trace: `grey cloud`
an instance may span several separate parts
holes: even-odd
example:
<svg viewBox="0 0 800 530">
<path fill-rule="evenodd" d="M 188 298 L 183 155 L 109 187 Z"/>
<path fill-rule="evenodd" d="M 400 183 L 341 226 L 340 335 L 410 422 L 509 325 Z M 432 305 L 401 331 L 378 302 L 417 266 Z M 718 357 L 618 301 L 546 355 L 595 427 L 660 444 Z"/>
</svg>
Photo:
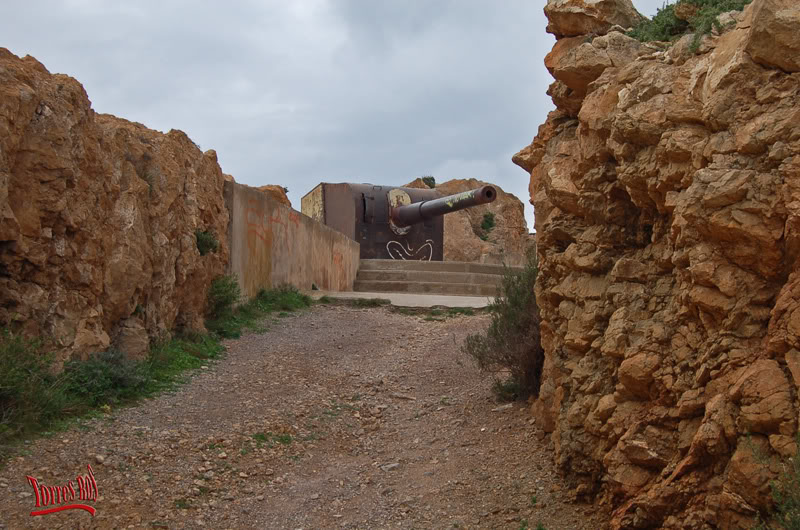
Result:
<svg viewBox="0 0 800 530">
<path fill-rule="evenodd" d="M 60 3 L 32 0 L 7 6 L 0 24 L 1 45 L 19 55 L 32 54 L 52 71 L 70 74 L 83 83 L 96 110 L 137 121 L 158 130 L 182 129 L 204 149 L 215 148 L 224 171 L 233 174 L 239 182 L 255 185 L 271 183 L 289 186 L 293 203 L 320 181 L 368 181 L 397 185 L 431 172 L 441 181 L 461 177 L 475 177 L 495 182 L 527 203 L 528 176 L 509 161 L 512 154 L 529 143 L 553 105 L 545 93 L 551 79 L 542 62 L 554 41 L 544 30 L 546 24 L 540 0 L 327 0 L 212 2 L 167 1 L 113 2 L 98 0 L 74 0 Z M 655 0 L 635 2 L 641 11 L 651 15 L 640 4 L 656 4 Z M 532 223 L 532 208 L 526 205 L 526 214 Z"/>
</svg>

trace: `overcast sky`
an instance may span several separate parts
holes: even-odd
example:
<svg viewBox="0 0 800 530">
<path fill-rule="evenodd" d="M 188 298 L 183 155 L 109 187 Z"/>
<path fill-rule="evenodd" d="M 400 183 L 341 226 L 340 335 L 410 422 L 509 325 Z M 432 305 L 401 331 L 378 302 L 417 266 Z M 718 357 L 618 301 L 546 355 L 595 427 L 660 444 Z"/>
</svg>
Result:
<svg viewBox="0 0 800 530">
<path fill-rule="evenodd" d="M 289 188 L 293 207 L 300 208 L 300 198 L 319 182 L 360 182 L 401 185 L 419 176 L 434 175 L 439 183 L 454 178 L 476 178 L 498 184 L 525 202 L 527 220 L 532 226 L 533 210 L 528 201 L 528 175 L 511 162 L 511 156 L 529 143 L 553 106 L 545 92 L 552 79 L 542 62 L 555 40 L 545 32 L 544 0 L 253 0 L 232 2 L 168 0 L 113 1 L 109 0 L 11 1 L 0 19 L 0 44 L 19 56 L 33 55 L 53 73 L 67 73 L 82 82 L 97 112 L 110 113 L 165 132 L 173 128 L 183 130 L 203 149 L 216 149 L 223 171 L 247 185 L 278 184 Z M 665 0 L 634 0 L 635 7 L 651 17 Z"/>
</svg>

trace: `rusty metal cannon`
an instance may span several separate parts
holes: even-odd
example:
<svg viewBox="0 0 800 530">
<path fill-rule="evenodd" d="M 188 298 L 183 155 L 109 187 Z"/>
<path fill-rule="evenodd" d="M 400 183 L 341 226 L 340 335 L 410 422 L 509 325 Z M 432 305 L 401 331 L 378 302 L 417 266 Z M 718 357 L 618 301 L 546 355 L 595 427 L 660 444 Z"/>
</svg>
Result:
<svg viewBox="0 0 800 530">
<path fill-rule="evenodd" d="M 444 229 L 443 215 L 477 205 L 490 203 L 496 199 L 496 191 L 491 185 L 444 197 L 434 189 L 425 189 L 379 186 L 368 184 L 337 184 L 321 183 L 302 198 L 301 205 L 302 213 L 345 234 L 360 243 L 361 259 L 393 259 L 442 261 L 443 257 Z"/>
</svg>

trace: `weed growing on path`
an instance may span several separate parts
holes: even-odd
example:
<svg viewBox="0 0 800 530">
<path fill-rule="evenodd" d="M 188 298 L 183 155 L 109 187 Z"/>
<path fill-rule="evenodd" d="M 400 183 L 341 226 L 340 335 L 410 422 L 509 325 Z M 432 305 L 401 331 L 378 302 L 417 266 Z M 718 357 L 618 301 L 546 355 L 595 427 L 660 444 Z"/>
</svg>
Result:
<svg viewBox="0 0 800 530">
<path fill-rule="evenodd" d="M 431 322 L 434 321 L 443 321 L 449 318 L 454 318 L 460 316 L 473 316 L 484 309 L 464 308 L 459 307 L 453 308 L 421 308 L 399 307 L 392 306 L 391 310 L 392 312 L 409 316 L 420 316 L 425 321 Z"/>
<path fill-rule="evenodd" d="M 375 298 L 363 299 L 359 298 L 349 300 L 349 304 L 358 307 L 367 308 L 378 307 L 391 304 L 391 301 L 387 299 Z"/>
</svg>

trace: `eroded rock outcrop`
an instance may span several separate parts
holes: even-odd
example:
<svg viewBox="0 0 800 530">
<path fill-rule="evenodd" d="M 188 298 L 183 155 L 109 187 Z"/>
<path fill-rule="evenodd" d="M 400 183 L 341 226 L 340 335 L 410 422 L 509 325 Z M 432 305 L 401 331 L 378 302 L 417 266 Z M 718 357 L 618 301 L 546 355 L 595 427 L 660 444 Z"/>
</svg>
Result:
<svg viewBox="0 0 800 530">
<path fill-rule="evenodd" d="M 30 57 L 21 59 L 0 47 L 0 324 L 45 340 L 63 360 L 117 346 L 133 357 L 145 354 L 149 340 L 176 328 L 202 329 L 206 294 L 212 278 L 224 272 L 229 254 L 225 240 L 228 218 L 222 195 L 224 178 L 213 150 L 203 153 L 183 132 L 175 130 L 163 134 L 112 116 L 95 114 L 81 83 L 65 75 L 51 75 L 42 64 Z M 212 232 L 219 240 L 218 251 L 201 256 L 196 245 L 195 231 Z"/>
<path fill-rule="evenodd" d="M 583 0 L 549 0 L 550 31 L 560 37 L 546 63 L 556 80 L 549 92 L 557 106 L 532 143 L 515 156 L 513 161 L 531 173 L 530 191 L 535 210 L 540 273 L 536 291 L 541 314 L 545 363 L 542 392 L 532 408 L 539 424 L 552 433 L 558 465 L 574 480 L 577 494 L 593 495 L 613 508 L 613 528 L 750 528 L 757 513 L 771 508 L 769 481 L 777 477 L 779 458 L 795 454 L 800 376 L 800 79 L 796 62 L 800 8 L 791 0 L 756 0 L 742 13 L 725 15 L 737 23 L 719 37 L 705 37 L 697 54 L 689 52 L 690 35 L 665 50 L 630 39 L 613 27 L 630 25 L 627 0 L 608 1 L 602 14 L 588 12 Z M 575 36 L 576 26 L 587 33 Z"/>
<path fill-rule="evenodd" d="M 444 260 L 499 264 L 505 264 L 509 266 L 523 266 L 526 261 L 526 250 L 534 244 L 528 234 L 527 225 L 524 216 L 524 207 L 521 201 L 513 195 L 505 192 L 495 184 L 491 184 L 497 191 L 497 199 L 489 204 L 476 206 L 448 214 L 444 216 Z M 436 184 L 436 190 L 444 196 L 472 190 L 491 183 L 474 179 L 456 179 Z M 486 213 L 494 214 L 494 227 L 488 231 L 481 228 Z M 427 185 L 419 177 L 405 186 L 427 189 Z"/>
<path fill-rule="evenodd" d="M 278 202 L 290 208 L 291 208 L 291 203 L 287 195 L 286 190 L 284 187 L 276 185 L 265 185 L 263 186 L 257 187 L 258 190 L 264 192 L 273 199 Z"/>
</svg>

